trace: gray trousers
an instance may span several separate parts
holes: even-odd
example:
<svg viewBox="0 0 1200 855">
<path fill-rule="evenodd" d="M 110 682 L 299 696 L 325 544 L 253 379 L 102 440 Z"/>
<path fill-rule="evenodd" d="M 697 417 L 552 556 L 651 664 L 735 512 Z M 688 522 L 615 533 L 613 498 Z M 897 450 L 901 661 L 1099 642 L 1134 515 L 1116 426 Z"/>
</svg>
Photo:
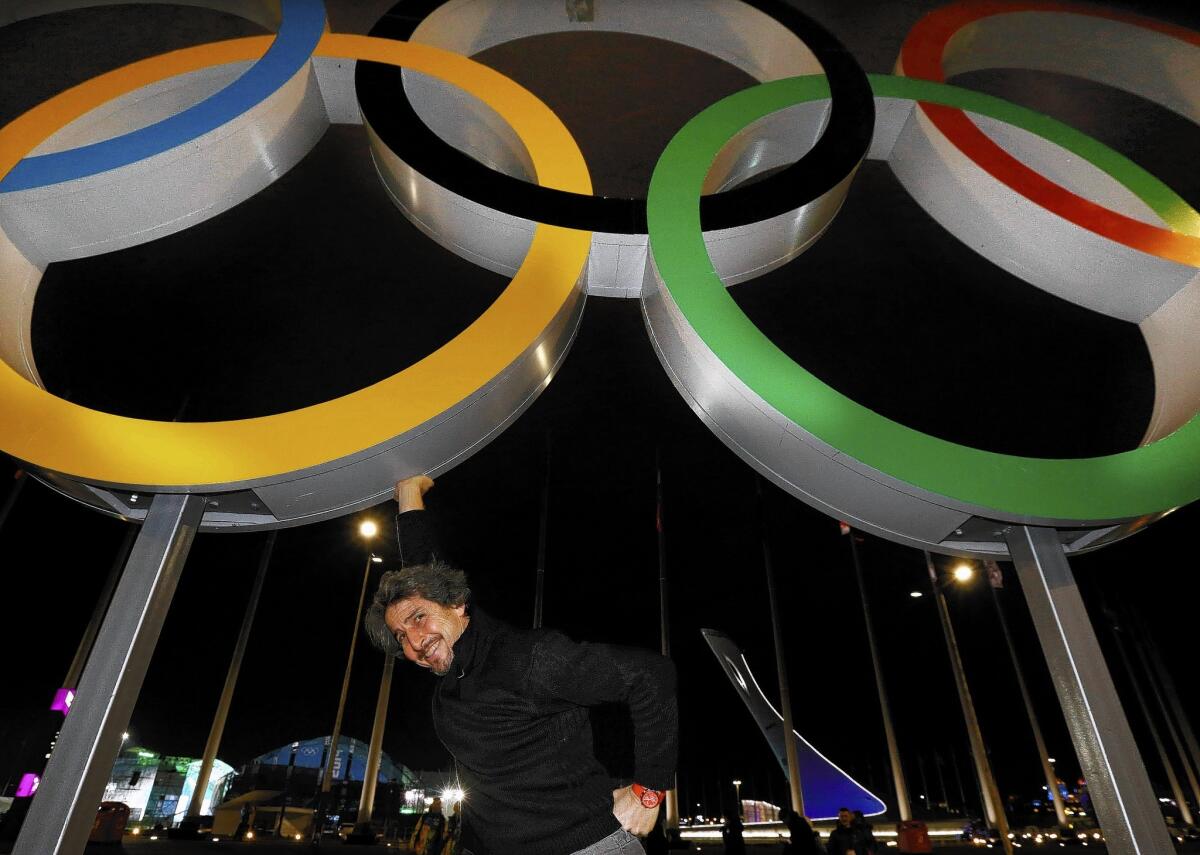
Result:
<svg viewBox="0 0 1200 855">
<path fill-rule="evenodd" d="M 583 849 L 579 850 L 569 855 L 645 855 L 645 851 L 637 837 L 622 829 L 620 829 Z M 472 855 L 469 851 L 464 850 L 462 855 Z"/>
<path fill-rule="evenodd" d="M 644 855 L 644 850 L 638 838 L 623 829 L 619 829 L 613 833 L 583 849 L 577 851 L 570 855 Z"/>
</svg>

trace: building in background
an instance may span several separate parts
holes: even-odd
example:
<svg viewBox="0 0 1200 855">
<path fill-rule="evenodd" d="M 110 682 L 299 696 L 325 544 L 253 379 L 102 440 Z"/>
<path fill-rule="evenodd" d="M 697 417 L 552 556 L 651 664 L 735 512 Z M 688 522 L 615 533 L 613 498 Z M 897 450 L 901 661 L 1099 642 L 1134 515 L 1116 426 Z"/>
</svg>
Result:
<svg viewBox="0 0 1200 855">
<path fill-rule="evenodd" d="M 124 802 L 130 809 L 130 822 L 145 825 L 161 824 L 167 827 L 177 824 L 185 817 L 197 783 L 201 761 L 195 758 L 162 755 L 142 747 L 126 747 L 118 757 L 104 793 L 104 801 Z M 233 767 L 216 759 L 200 812 L 206 815 L 211 814 L 213 804 L 222 801 L 226 790 L 232 781 Z"/>
<path fill-rule="evenodd" d="M 747 823 L 774 822 L 780 821 L 780 807 L 765 801 L 743 799 L 741 803 L 743 820 Z"/>
<path fill-rule="evenodd" d="M 244 820 L 256 836 L 308 837 L 318 805 L 318 792 L 331 740 L 326 736 L 289 743 L 260 755 L 249 762 L 233 777 L 222 802 L 213 809 L 213 835 L 232 835 Z M 333 761 L 331 793 L 323 806 L 328 819 L 325 825 L 332 832 L 355 821 L 365 773 L 368 743 L 341 735 Z M 381 760 L 372 821 L 387 839 L 401 835 L 405 823 L 400 815 L 419 812 L 406 802 L 406 794 L 418 784 L 415 775 L 404 766 L 396 763 L 384 751 Z"/>
</svg>

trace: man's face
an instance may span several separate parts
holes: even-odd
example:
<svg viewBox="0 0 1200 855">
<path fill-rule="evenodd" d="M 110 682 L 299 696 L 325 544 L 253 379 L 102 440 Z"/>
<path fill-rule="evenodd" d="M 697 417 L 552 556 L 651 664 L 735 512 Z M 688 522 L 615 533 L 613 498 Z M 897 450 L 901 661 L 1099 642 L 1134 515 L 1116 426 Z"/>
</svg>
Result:
<svg viewBox="0 0 1200 855">
<path fill-rule="evenodd" d="M 385 612 L 385 623 L 402 647 L 405 658 L 422 667 L 430 668 L 436 675 L 443 676 L 449 672 L 453 659 L 453 646 L 462 634 L 470 620 L 465 613 L 465 605 L 445 606 L 420 597 L 409 597 L 391 604 Z"/>
<path fill-rule="evenodd" d="M 839 810 L 838 817 L 839 824 L 847 827 L 851 825 L 853 821 L 853 816 L 851 812 L 847 810 Z"/>
</svg>

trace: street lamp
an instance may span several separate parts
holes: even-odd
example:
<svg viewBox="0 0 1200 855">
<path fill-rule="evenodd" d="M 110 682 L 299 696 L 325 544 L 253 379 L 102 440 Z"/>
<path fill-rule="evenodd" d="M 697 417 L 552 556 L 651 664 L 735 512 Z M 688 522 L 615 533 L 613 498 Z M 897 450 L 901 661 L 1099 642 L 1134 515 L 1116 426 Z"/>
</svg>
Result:
<svg viewBox="0 0 1200 855">
<path fill-rule="evenodd" d="M 737 815 L 740 820 L 743 816 L 742 804 L 740 796 L 740 787 L 743 781 L 735 779 L 732 782 L 735 787 L 735 797 L 736 801 Z"/>
<path fill-rule="evenodd" d="M 979 725 L 974 703 L 968 685 L 944 593 L 932 556 L 929 552 L 925 552 L 926 567 L 940 620 L 961 705 L 980 789 L 981 802 L 987 822 L 999 831 L 1001 844 L 1007 855 L 1012 855 L 1013 848 L 1003 802 L 1000 796 L 986 751 Z M 951 576 L 955 581 L 966 584 L 974 577 L 974 568 L 969 563 L 961 562 L 952 569 Z"/>
<path fill-rule="evenodd" d="M 325 818 L 326 799 L 331 789 L 332 781 L 332 770 L 337 753 L 344 711 L 364 603 L 370 575 L 371 565 L 375 563 L 382 563 L 382 559 L 369 551 L 364 570 L 359 600 L 356 609 L 353 629 L 342 686 L 320 788 L 318 795 L 318 815 L 313 826 L 313 840 L 319 842 Z M 362 520 L 359 526 L 359 535 L 369 542 L 378 532 L 378 526 L 372 519 Z"/>
</svg>

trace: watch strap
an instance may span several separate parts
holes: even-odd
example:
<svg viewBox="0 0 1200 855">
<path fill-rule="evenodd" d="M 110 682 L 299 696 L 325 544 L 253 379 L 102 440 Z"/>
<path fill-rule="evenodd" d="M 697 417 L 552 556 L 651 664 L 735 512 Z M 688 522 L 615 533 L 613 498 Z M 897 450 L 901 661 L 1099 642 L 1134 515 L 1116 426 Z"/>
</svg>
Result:
<svg viewBox="0 0 1200 855">
<path fill-rule="evenodd" d="M 632 783 L 631 788 L 634 794 L 639 800 L 644 808 L 651 809 L 659 806 L 664 798 L 664 792 L 648 788 L 636 783 Z"/>
</svg>

